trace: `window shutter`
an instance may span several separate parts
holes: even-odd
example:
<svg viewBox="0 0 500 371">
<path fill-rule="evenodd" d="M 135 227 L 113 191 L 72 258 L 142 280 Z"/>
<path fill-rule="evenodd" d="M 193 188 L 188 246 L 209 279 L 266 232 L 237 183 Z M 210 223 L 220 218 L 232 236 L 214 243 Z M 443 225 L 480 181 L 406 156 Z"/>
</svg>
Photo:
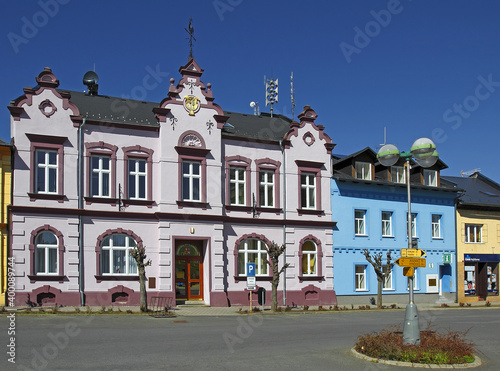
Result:
<svg viewBox="0 0 500 371">
<path fill-rule="evenodd" d="M 482 226 L 482 240 L 481 242 L 483 243 L 487 243 L 488 241 L 488 233 L 487 224 L 486 224 Z"/>
</svg>

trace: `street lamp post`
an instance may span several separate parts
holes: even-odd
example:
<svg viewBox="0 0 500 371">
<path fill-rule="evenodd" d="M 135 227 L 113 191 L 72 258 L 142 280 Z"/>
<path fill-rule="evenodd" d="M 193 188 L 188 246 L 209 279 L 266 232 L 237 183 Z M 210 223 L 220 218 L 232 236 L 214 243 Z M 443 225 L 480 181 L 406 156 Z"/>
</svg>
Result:
<svg viewBox="0 0 500 371">
<path fill-rule="evenodd" d="M 383 146 L 378 152 L 377 157 L 380 163 L 385 166 L 391 166 L 397 163 L 400 158 L 405 160 L 405 171 L 407 187 L 407 201 L 408 205 L 407 224 L 408 249 L 412 249 L 412 224 L 411 201 L 410 172 L 410 159 L 414 158 L 417 163 L 423 167 L 429 167 L 434 165 L 438 159 L 438 155 L 435 144 L 429 138 L 420 138 L 415 141 L 409 152 L 400 152 L 395 145 L 388 144 Z M 403 335 L 403 344 L 420 345 L 420 332 L 417 306 L 414 301 L 414 277 L 413 274 L 408 277 L 409 291 L 409 302 L 406 308 Z"/>
</svg>

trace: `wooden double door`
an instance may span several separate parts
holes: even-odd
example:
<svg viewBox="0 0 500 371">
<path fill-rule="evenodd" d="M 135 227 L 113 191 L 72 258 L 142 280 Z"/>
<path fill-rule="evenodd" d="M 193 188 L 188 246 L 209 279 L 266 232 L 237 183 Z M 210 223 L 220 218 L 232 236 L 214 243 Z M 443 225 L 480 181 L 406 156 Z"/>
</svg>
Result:
<svg viewBox="0 0 500 371">
<path fill-rule="evenodd" d="M 203 300 L 203 263 L 202 244 L 198 241 L 192 242 L 184 241 L 178 243 L 176 247 L 175 264 L 175 281 L 176 299 L 193 300 Z"/>
</svg>

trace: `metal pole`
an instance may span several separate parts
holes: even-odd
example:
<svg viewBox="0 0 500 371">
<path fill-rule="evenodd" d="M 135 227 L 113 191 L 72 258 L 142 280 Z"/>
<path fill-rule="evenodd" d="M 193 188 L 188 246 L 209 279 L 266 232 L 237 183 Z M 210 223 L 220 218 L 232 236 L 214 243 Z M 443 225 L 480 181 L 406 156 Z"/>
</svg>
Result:
<svg viewBox="0 0 500 371">
<path fill-rule="evenodd" d="M 413 289 L 414 277 L 413 275 L 408 278 L 409 286 L 409 303 L 406 308 L 403 335 L 403 343 L 405 344 L 420 345 L 420 333 L 417 307 L 414 302 L 414 296 Z M 411 203 L 410 178 L 410 155 L 406 159 L 406 173 L 408 205 L 407 229 L 408 237 L 408 248 L 412 249 L 412 226 Z"/>
</svg>

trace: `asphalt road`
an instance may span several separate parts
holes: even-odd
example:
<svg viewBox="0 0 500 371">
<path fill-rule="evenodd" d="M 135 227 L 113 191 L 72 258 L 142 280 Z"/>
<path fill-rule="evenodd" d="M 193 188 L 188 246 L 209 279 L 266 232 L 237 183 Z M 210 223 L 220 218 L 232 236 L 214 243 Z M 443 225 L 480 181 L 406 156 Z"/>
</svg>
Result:
<svg viewBox="0 0 500 371">
<path fill-rule="evenodd" d="M 393 325 L 400 325 L 404 318 L 404 311 L 371 311 L 362 311 L 310 314 L 255 315 L 250 316 L 153 318 L 148 316 L 124 315 L 70 316 L 62 315 L 24 316 L 17 314 L 15 321 L 15 335 L 8 335 L 9 328 L 13 329 L 13 323 L 4 314 L 0 318 L 0 343 L 3 349 L 0 356 L 0 370 L 279 370 L 358 370 L 407 369 L 399 367 L 370 363 L 352 357 L 349 352 L 359 334 Z M 478 352 L 484 363 L 480 370 L 500 370 L 500 308 L 462 309 L 419 311 L 421 330 L 429 326 L 435 329 L 469 330 L 466 337 L 476 343 Z M 7 360 L 14 354 L 7 354 L 11 348 L 15 348 L 15 365 Z M 8 347 L 12 344 L 10 337 L 15 337 L 15 347 Z"/>
</svg>

